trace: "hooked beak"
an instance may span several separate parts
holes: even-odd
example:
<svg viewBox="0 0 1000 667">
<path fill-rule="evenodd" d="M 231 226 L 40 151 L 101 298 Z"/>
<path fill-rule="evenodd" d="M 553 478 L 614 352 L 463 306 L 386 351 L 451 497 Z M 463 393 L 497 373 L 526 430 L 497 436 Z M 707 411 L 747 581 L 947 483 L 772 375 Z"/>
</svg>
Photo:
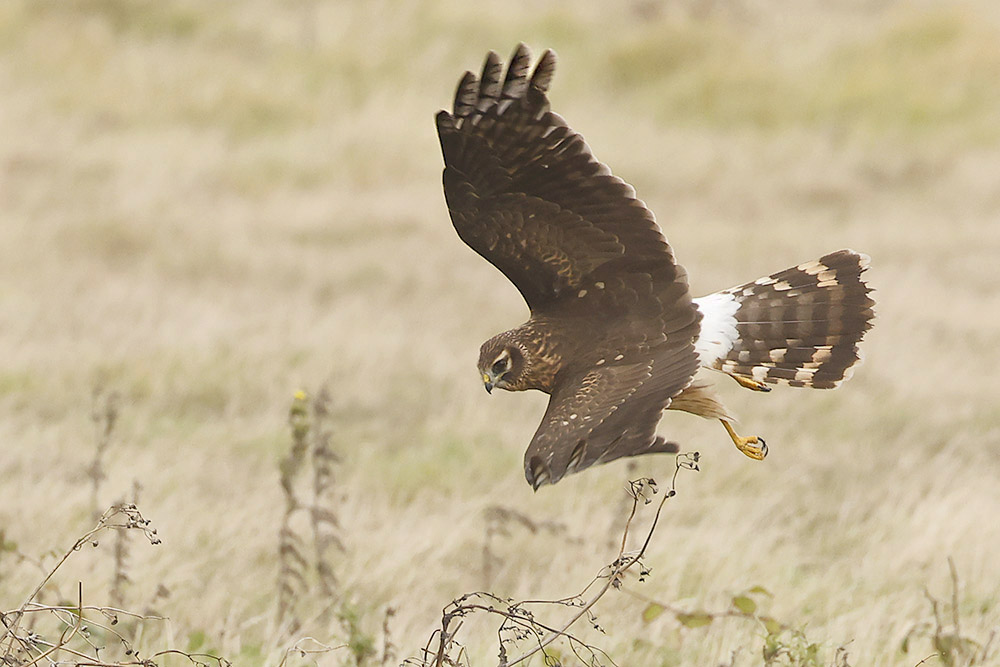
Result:
<svg viewBox="0 0 1000 667">
<path fill-rule="evenodd" d="M 484 373 L 483 376 L 484 385 L 487 392 L 491 394 L 494 387 L 494 383 L 491 379 L 489 375 Z"/>
</svg>

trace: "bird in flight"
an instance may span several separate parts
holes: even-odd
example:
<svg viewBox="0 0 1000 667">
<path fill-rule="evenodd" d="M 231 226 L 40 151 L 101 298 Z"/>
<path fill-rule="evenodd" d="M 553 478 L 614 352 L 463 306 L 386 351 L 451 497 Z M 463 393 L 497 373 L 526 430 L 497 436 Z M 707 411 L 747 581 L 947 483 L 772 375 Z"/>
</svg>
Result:
<svg viewBox="0 0 1000 667">
<path fill-rule="evenodd" d="M 847 379 L 859 358 L 858 344 L 872 323 L 874 302 L 862 277 L 870 258 L 845 249 L 724 291 L 692 299 L 686 271 L 678 262 L 651 213 L 632 188 L 593 156 L 585 140 L 550 108 L 547 92 L 555 71 L 556 53 L 547 49 L 530 72 L 531 52 L 521 43 L 514 52 L 505 73 L 497 54 L 489 52 L 480 76 L 467 72 L 459 82 L 452 110 L 438 112 L 436 122 L 444 160 L 443 186 L 452 222 L 462 240 L 501 271 L 520 291 L 531 311 L 528 322 L 490 338 L 481 347 L 478 365 L 486 390 L 539 390 L 551 395 L 547 410 L 524 455 L 525 477 L 534 490 L 596 464 L 646 453 L 679 451 L 655 432 L 664 409 L 681 410 L 721 422 L 738 449 L 752 459 L 761 460 L 768 454 L 764 438 L 738 435 L 730 412 L 698 370 L 702 367 L 726 373 L 745 388 L 768 392 L 772 384 L 832 389 Z"/>
</svg>

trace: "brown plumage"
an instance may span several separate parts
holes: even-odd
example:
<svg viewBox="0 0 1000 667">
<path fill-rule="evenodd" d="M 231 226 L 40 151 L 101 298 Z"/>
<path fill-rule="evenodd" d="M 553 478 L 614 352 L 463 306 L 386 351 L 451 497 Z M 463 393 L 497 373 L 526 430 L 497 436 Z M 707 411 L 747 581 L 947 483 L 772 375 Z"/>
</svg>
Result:
<svg viewBox="0 0 1000 667">
<path fill-rule="evenodd" d="M 859 359 L 858 345 L 873 318 L 873 302 L 868 296 L 870 290 L 859 276 L 868 267 L 868 258 L 848 250 L 842 250 L 723 292 L 740 303 L 735 315 L 739 335 L 724 359 L 715 360 L 713 367 L 728 373 L 770 383 L 819 388 L 834 388 L 849 377 L 852 367 Z"/>
<path fill-rule="evenodd" d="M 552 395 L 547 410 L 525 454 L 525 475 L 534 489 L 597 463 L 652 452 L 678 451 L 654 432 L 664 409 L 669 407 L 724 420 L 738 448 L 761 459 L 767 448 L 755 438 L 738 438 L 728 425 L 732 419 L 705 382 L 691 382 L 700 365 L 723 370 L 756 390 L 776 381 L 796 385 L 834 386 L 857 358 L 856 344 L 870 324 L 872 303 L 859 276 L 864 267 L 864 257 L 847 250 L 750 284 L 697 300 L 691 299 L 685 270 L 676 261 L 654 218 L 631 187 L 594 158 L 586 142 L 550 109 L 546 94 L 554 72 L 556 54 L 546 50 L 529 76 L 530 51 L 520 44 L 505 75 L 499 58 L 491 51 L 479 77 L 467 72 L 459 83 L 452 112 L 440 111 L 436 121 L 445 163 L 444 192 L 453 223 L 462 240 L 503 272 L 520 291 L 532 312 L 529 321 L 483 344 L 478 365 L 487 389 L 540 390 Z M 775 349 L 786 350 L 777 361 Z"/>
</svg>

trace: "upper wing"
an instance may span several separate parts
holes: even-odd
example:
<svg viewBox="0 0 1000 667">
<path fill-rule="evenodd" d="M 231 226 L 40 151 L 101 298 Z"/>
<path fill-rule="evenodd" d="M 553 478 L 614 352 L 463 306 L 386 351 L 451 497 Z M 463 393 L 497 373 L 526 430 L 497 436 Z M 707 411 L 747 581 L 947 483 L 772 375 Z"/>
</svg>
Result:
<svg viewBox="0 0 1000 667">
<path fill-rule="evenodd" d="M 546 93 L 555 69 L 555 53 L 546 50 L 529 78 L 530 51 L 522 44 L 517 47 L 502 81 L 502 66 L 496 53 L 489 53 L 480 78 L 467 71 L 458 87 L 452 112 L 440 111 L 436 122 L 445 163 L 443 180 L 446 199 L 455 228 L 466 243 L 502 271 L 519 289 L 533 312 L 585 287 L 589 275 L 598 268 L 613 262 L 615 270 L 604 269 L 605 275 L 639 266 L 684 282 L 684 271 L 675 266 L 673 256 L 652 215 L 628 184 L 611 174 L 609 168 L 595 159 L 581 136 L 570 129 L 561 117 L 550 111 Z"/>
<path fill-rule="evenodd" d="M 570 374 L 561 380 L 553 393 L 544 417 L 525 454 L 525 476 L 535 490 L 545 483 L 555 484 L 565 475 L 622 457 L 657 452 L 677 452 L 677 446 L 656 436 L 655 430 L 663 411 L 673 398 L 688 385 L 696 367 L 697 357 L 684 348 L 691 343 L 678 342 L 651 352 L 644 359 L 615 365 L 615 358 L 586 370 Z"/>
</svg>

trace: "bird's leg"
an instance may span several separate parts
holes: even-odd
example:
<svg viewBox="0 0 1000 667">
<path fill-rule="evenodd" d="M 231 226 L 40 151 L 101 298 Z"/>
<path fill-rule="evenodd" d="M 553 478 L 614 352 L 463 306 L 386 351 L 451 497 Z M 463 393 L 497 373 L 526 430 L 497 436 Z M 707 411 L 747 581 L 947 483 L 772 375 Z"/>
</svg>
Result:
<svg viewBox="0 0 1000 667">
<path fill-rule="evenodd" d="M 766 443 L 763 439 L 756 436 L 741 437 L 737 434 L 729 421 L 722 419 L 721 421 L 736 446 L 742 453 L 751 458 L 757 460 L 762 460 L 766 457 L 768 450 Z"/>
<path fill-rule="evenodd" d="M 737 383 L 746 388 L 756 391 L 765 392 L 769 392 L 772 388 L 764 383 L 742 376 L 733 374 L 731 377 L 738 382 Z"/>
</svg>

